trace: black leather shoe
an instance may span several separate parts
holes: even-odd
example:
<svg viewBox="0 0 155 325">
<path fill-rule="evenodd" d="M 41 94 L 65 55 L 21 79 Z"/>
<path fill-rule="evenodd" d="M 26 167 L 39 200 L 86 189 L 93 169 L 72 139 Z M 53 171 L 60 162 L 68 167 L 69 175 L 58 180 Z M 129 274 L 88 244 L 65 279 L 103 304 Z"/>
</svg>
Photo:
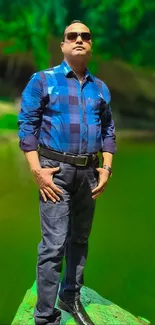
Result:
<svg viewBox="0 0 155 325">
<path fill-rule="evenodd" d="M 60 325 L 61 323 L 61 311 L 56 308 L 54 308 L 53 315 L 50 317 L 44 318 L 40 317 L 42 318 L 36 317 L 35 320 L 35 325 Z"/>
<path fill-rule="evenodd" d="M 74 300 L 75 301 L 63 301 L 59 298 L 58 302 L 58 306 L 59 308 L 68 312 L 71 314 L 77 323 L 77 324 L 82 325 L 95 325 L 91 320 L 89 316 L 86 312 L 79 298 Z"/>
</svg>

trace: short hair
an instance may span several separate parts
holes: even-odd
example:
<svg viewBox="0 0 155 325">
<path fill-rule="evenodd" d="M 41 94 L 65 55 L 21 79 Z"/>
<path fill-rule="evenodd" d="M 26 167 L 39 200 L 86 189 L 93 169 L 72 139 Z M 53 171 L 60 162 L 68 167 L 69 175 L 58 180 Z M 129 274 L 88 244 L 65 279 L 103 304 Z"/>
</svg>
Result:
<svg viewBox="0 0 155 325">
<path fill-rule="evenodd" d="M 73 20 L 70 24 L 70 25 L 75 23 L 79 23 L 83 24 L 84 23 L 80 20 Z M 68 26 L 67 25 L 67 27 L 68 27 Z"/>
<path fill-rule="evenodd" d="M 64 34 L 65 32 L 65 31 L 69 26 L 73 24 L 78 23 L 85 24 L 80 20 L 75 20 L 71 21 L 71 23 L 65 27 Z M 64 42 L 64 38 L 65 38 L 63 33 L 63 40 Z"/>
</svg>

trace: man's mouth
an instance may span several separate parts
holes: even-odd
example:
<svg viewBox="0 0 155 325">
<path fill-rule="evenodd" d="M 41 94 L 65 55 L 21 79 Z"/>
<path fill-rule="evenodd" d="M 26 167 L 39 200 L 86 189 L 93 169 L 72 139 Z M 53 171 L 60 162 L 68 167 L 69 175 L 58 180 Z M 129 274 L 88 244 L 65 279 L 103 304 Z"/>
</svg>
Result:
<svg viewBox="0 0 155 325">
<path fill-rule="evenodd" d="M 72 49 L 85 49 L 85 48 L 81 46 L 77 46 Z"/>
</svg>

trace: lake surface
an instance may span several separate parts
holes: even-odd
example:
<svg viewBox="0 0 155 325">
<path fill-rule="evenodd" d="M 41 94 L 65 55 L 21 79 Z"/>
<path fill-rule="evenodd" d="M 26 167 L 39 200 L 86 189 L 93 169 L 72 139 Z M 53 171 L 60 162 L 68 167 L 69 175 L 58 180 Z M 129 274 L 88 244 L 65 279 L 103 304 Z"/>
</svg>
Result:
<svg viewBox="0 0 155 325">
<path fill-rule="evenodd" d="M 89 256 L 85 271 L 85 285 L 95 290 L 104 297 L 112 301 L 137 316 L 143 316 L 155 324 L 155 174 L 154 170 L 155 164 L 155 144 L 150 142 L 120 142 L 113 162 L 113 175 L 104 194 L 98 199 L 94 222 L 89 244 Z M 37 246 L 40 240 L 40 232 L 38 198 L 38 193 L 23 154 L 19 151 L 18 142 L 1 143 L 0 148 L 0 263 L 0 325 L 10 324 L 24 296 L 27 289 L 31 287 L 35 279 L 35 271 L 37 255 Z"/>
</svg>

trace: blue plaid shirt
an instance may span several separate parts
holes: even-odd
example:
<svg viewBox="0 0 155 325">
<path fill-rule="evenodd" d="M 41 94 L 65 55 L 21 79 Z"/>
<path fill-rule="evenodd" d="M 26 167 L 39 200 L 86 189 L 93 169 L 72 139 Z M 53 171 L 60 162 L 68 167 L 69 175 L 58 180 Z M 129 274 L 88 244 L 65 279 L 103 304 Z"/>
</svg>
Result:
<svg viewBox="0 0 155 325">
<path fill-rule="evenodd" d="M 115 143 L 114 124 L 111 109 L 109 105 L 110 99 L 110 94 L 108 89 L 104 82 L 95 77 L 87 70 L 82 84 L 81 85 L 74 73 L 64 60 L 61 65 L 36 73 L 32 76 L 22 94 L 21 109 L 18 116 L 20 147 L 23 151 L 27 151 L 38 150 L 38 144 L 56 151 L 76 154 L 95 153 L 99 151 L 106 151 L 112 153 L 116 151 Z"/>
</svg>

